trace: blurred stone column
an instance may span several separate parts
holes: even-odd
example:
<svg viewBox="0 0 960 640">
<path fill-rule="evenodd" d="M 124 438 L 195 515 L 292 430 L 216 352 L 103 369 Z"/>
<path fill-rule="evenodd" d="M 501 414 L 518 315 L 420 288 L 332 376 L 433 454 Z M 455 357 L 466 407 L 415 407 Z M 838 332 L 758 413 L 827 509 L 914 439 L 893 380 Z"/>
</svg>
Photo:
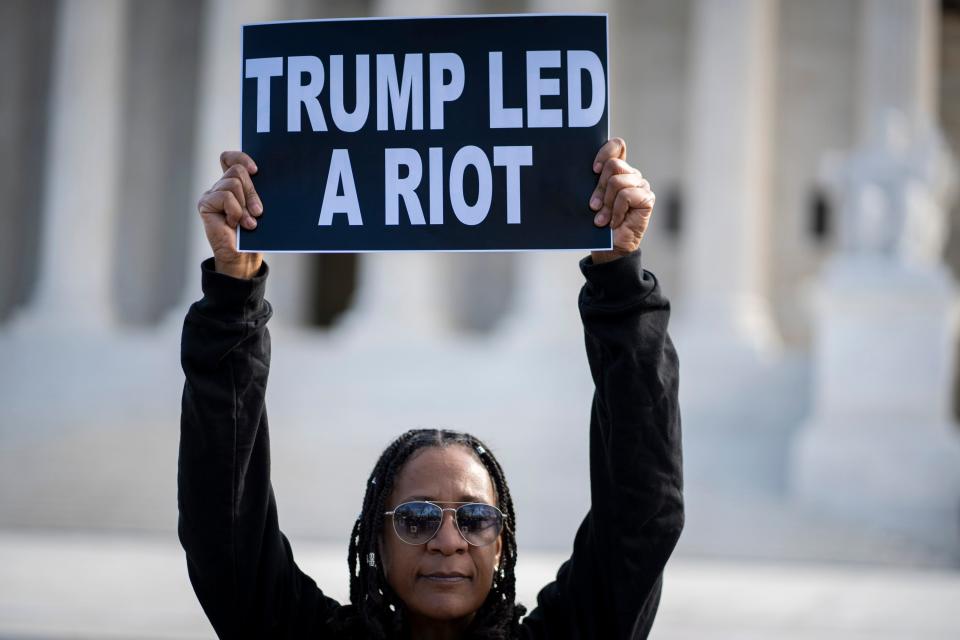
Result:
<svg viewBox="0 0 960 640">
<path fill-rule="evenodd" d="M 685 444 L 685 479 L 691 490 L 691 518 L 708 517 L 696 499 L 708 495 L 742 496 L 782 484 L 783 468 L 776 451 L 784 428 L 797 412 L 796 382 L 780 358 L 779 339 L 774 323 L 767 282 L 773 174 L 772 143 L 775 131 L 774 110 L 778 2 L 774 0 L 694 0 L 691 5 L 685 164 L 685 204 L 679 269 L 684 295 L 675 297 L 671 331 L 684 373 L 679 398 L 684 410 Z"/>
<path fill-rule="evenodd" d="M 956 166 L 939 133 L 936 109 L 939 4 L 934 0 L 866 0 L 862 7 L 860 50 L 860 142 L 855 150 L 831 156 L 824 164 L 824 179 L 829 184 L 840 219 L 839 248 L 819 277 L 815 322 L 813 410 L 793 449 L 792 485 L 801 501 L 884 528 L 912 534 L 957 551 L 960 529 L 960 445 L 950 409 L 958 312 L 955 286 L 941 260 L 946 234 L 946 215 L 956 190 Z"/>
<path fill-rule="evenodd" d="M 774 130 L 773 111 L 777 3 L 772 0 L 696 0 L 693 10 L 689 131 L 687 149 L 687 199 L 689 203 L 682 269 L 686 293 L 678 314 L 688 348 L 739 359 L 764 354 L 778 343 L 768 299 L 765 272 L 770 199 L 769 186 L 772 178 L 771 141 Z"/>
<path fill-rule="evenodd" d="M 536 13 L 605 13 L 609 11 L 611 3 L 610 0 L 528 0 L 526 4 L 529 12 Z"/>
<path fill-rule="evenodd" d="M 0 333 L 8 319 L 12 319 L 18 308 L 27 302 L 35 282 L 39 261 L 42 196 L 40 192 L 45 165 L 48 100 L 50 93 L 51 66 L 56 8 L 55 3 L 30 0 L 10 0 L 0 3 L 0 58 L 7 60 L 29 60 L 31 64 L 7 64 L 1 73 L 5 88 L 0 94 L 0 149 L 5 150 L 0 160 L 0 192 L 5 194 L 5 205 L 0 212 L 0 227 L 4 231 L 0 238 Z"/>
<path fill-rule="evenodd" d="M 516 254 L 513 262 L 515 273 L 512 304 L 499 330 L 499 335 L 509 341 L 522 344 L 562 344 L 582 349 L 582 329 L 577 308 L 577 296 L 583 280 L 577 262 L 590 251 L 561 251 L 557 252 L 537 251 Z M 608 0 L 529 0 L 529 11 L 539 13 L 606 13 L 611 9 Z M 588 206 L 589 194 L 585 194 L 583 205 L 585 218 L 589 219 L 593 216 Z M 592 163 L 593 157 L 578 159 L 586 164 Z"/>
<path fill-rule="evenodd" d="M 220 178 L 222 172 L 218 162 L 221 151 L 240 148 L 241 26 L 250 23 L 265 22 L 283 18 L 284 4 L 267 0 L 210 0 L 206 3 L 201 50 L 201 63 L 196 139 L 193 158 L 195 162 L 194 202 Z M 304 318 L 309 297 L 307 290 L 306 256 L 291 254 L 271 254 L 266 257 L 272 273 L 268 287 L 268 295 L 276 310 L 277 320 L 281 323 L 295 323 Z M 199 264 L 212 254 L 205 237 L 201 222 L 194 206 L 190 213 L 188 264 L 186 283 L 182 299 L 171 311 L 171 322 L 178 326 L 188 306 L 201 296 Z M 269 215 L 270 203 L 265 201 L 265 215 Z"/>
<path fill-rule="evenodd" d="M 450 315 L 443 296 L 442 275 L 450 257 L 443 254 L 424 252 L 403 252 L 399 253 L 367 253 L 359 256 L 357 289 L 352 306 L 339 320 L 337 332 L 342 337 L 367 341 L 384 341 L 425 338 L 447 332 L 450 328 Z M 398 0 L 376 0 L 370 8 L 371 15 L 381 17 L 418 15 L 423 16 L 455 14 L 463 7 L 452 0 L 425 0 L 415 3 Z"/>
<path fill-rule="evenodd" d="M 590 252 L 575 252 L 571 251 L 549 252 L 517 253 L 513 264 L 515 269 L 514 286 L 510 308 L 498 331 L 498 336 L 510 342 L 520 345 L 565 345 L 582 350 L 582 328 L 578 311 L 578 293 L 583 281 L 578 264 L 580 258 Z"/>
<path fill-rule="evenodd" d="M 116 317 L 111 291 L 114 265 L 114 230 L 117 211 L 120 152 L 119 138 L 122 124 L 122 85 L 126 8 L 124 0 L 91 0 L 87 2 L 61 1 L 57 13 L 47 160 L 49 169 L 44 193 L 40 265 L 37 290 L 17 322 L 35 328 L 50 329 L 60 327 L 93 331 L 104 330 L 115 323 Z"/>
</svg>

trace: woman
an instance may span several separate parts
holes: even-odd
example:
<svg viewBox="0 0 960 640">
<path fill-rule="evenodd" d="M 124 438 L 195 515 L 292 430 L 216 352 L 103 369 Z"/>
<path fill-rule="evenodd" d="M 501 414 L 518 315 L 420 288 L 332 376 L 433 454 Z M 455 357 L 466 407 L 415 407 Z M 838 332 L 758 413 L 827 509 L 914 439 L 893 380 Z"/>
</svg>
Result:
<svg viewBox="0 0 960 640">
<path fill-rule="evenodd" d="M 200 200 L 199 210 L 214 257 L 202 265 L 203 299 L 191 306 L 184 325 L 181 357 L 185 374 L 179 476 L 180 533 L 194 590 L 221 638 L 462 638 L 585 639 L 646 638 L 659 602 L 662 572 L 683 527 L 683 513 L 676 355 L 666 332 L 669 308 L 652 274 L 640 268 L 639 247 L 655 202 L 648 182 L 626 162 L 626 144 L 615 137 L 601 148 L 592 165 L 599 182 L 589 201 L 595 224 L 613 228 L 614 250 L 594 252 L 580 264 L 587 281 L 579 297 L 589 361 L 596 387 L 590 424 L 591 507 L 576 536 L 572 555 L 541 593 L 530 615 L 515 600 L 516 526 L 512 500 L 501 467 L 486 446 L 471 435 L 448 431 L 422 430 L 406 432 L 385 450 L 370 476 L 360 518 L 356 521 L 349 545 L 350 605 L 343 606 L 328 597 L 295 565 L 288 542 L 279 529 L 269 473 L 269 441 L 264 399 L 271 347 L 266 325 L 272 310 L 263 297 L 268 270 L 260 255 L 236 253 L 236 227 L 254 228 L 264 209 L 249 177 L 258 170 L 252 159 L 237 151 L 220 156 L 224 175 Z"/>
</svg>

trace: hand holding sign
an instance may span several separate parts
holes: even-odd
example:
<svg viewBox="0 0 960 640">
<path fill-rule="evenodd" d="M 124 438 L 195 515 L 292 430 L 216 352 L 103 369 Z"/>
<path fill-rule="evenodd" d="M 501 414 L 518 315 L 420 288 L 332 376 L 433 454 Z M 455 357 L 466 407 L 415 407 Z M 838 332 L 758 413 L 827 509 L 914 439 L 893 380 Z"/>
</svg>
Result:
<svg viewBox="0 0 960 640">
<path fill-rule="evenodd" d="M 609 225 L 613 232 L 613 249 L 609 251 L 593 251 L 592 256 L 595 263 L 606 262 L 635 251 L 639 247 L 653 211 L 655 196 L 648 182 L 639 171 L 626 162 L 627 148 L 625 141 L 620 138 L 612 138 L 605 143 L 594 160 L 593 171 L 599 174 L 598 184 L 591 197 L 590 208 L 597 212 L 593 222 L 598 226 Z"/>
<path fill-rule="evenodd" d="M 198 208 L 207 238 L 213 252 L 217 271 L 238 278 L 251 278 L 258 272 L 262 263 L 262 253 L 241 253 L 237 251 L 237 226 L 250 230 L 257 226 L 256 218 L 263 214 L 263 205 L 253 186 L 251 176 L 257 172 L 257 166 L 247 154 L 237 151 L 225 151 L 219 156 L 224 175 L 199 199 Z"/>
<path fill-rule="evenodd" d="M 257 227 L 257 219 L 264 213 L 263 205 L 250 177 L 259 170 L 251 157 L 241 151 L 224 151 L 219 158 L 224 174 L 198 201 L 198 210 L 203 222 L 207 237 L 214 254 L 217 271 L 237 278 L 250 278 L 259 271 L 262 260 L 262 253 L 241 253 L 236 250 L 236 230 L 239 225 L 249 230 Z M 614 247 L 612 251 L 593 251 L 593 260 L 597 263 L 606 262 L 634 251 L 639 247 L 653 211 L 655 196 L 648 182 L 639 171 L 627 163 L 627 144 L 622 138 L 612 138 L 605 143 L 594 158 L 593 169 L 600 176 L 590 200 L 590 208 L 597 212 L 593 222 L 600 227 L 609 225 L 613 231 Z"/>
</svg>

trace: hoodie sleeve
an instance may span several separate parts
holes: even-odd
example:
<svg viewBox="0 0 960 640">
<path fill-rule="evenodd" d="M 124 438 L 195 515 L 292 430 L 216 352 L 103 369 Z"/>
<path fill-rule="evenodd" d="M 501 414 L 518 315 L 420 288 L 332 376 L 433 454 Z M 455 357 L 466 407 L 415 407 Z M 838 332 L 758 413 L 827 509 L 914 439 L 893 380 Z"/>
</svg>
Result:
<svg viewBox="0 0 960 640">
<path fill-rule="evenodd" d="M 180 453 L 178 475 L 179 536 L 186 553 L 189 575 L 199 601 L 220 638 L 291 638 L 320 627 L 338 603 L 324 596 L 312 580 L 297 568 L 288 542 L 279 529 L 276 504 L 270 480 L 269 438 L 265 399 L 270 357 L 270 339 L 266 325 L 272 310 L 264 295 L 268 269 L 266 264 L 253 280 L 240 280 L 215 272 L 211 258 L 202 265 L 203 298 L 191 307 L 185 320 L 180 351 L 185 380 L 182 402 Z"/>
<path fill-rule="evenodd" d="M 594 264 L 588 256 L 580 264 L 586 280 L 579 297 L 588 360 L 595 386 L 589 433 L 591 492 L 591 507 L 577 532 L 571 557 L 562 565 L 555 580 L 540 591 L 537 606 L 522 622 L 525 638 L 585 640 L 589 638 L 635 639 L 648 637 L 659 604 L 663 569 L 678 540 L 684 523 L 680 418 L 678 404 L 678 360 L 667 332 L 670 305 L 660 291 L 655 276 L 641 268 L 639 251 L 609 263 Z"/>
</svg>

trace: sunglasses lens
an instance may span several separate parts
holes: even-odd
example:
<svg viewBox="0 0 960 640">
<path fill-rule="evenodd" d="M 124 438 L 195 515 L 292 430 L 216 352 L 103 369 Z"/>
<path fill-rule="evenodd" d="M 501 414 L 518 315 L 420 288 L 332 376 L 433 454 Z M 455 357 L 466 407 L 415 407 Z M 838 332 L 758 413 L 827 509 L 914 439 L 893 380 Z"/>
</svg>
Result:
<svg viewBox="0 0 960 640">
<path fill-rule="evenodd" d="M 425 502 L 412 502 L 400 505 L 394 511 L 393 520 L 396 533 L 403 541 L 409 544 L 422 544 L 428 541 L 439 529 L 442 521 L 442 510 L 436 505 Z"/>
<path fill-rule="evenodd" d="M 460 507 L 457 511 L 457 523 L 461 533 L 468 542 L 476 546 L 483 546 L 493 543 L 497 538 L 502 528 L 503 520 L 501 512 L 490 505 L 482 504 L 469 504 Z"/>
</svg>

